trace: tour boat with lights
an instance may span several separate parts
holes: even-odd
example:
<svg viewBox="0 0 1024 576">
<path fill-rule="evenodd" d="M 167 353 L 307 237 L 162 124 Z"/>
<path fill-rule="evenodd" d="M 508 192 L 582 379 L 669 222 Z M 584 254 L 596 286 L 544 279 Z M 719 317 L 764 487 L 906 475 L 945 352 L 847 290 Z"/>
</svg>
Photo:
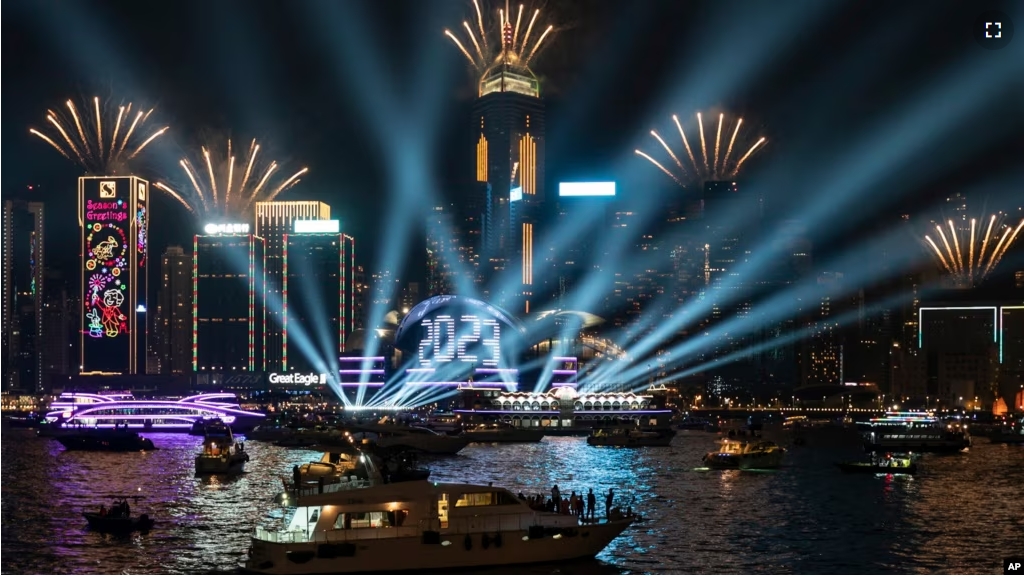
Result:
<svg viewBox="0 0 1024 576">
<path fill-rule="evenodd" d="M 471 442 L 482 443 L 527 443 L 540 442 L 546 434 L 542 428 L 529 428 L 515 427 L 506 423 L 492 422 L 477 425 L 463 431 L 463 435 Z"/>
<path fill-rule="evenodd" d="M 233 426 L 238 430 L 250 429 L 265 418 L 264 414 L 242 410 L 235 395 L 231 393 L 207 393 L 171 400 L 137 399 L 130 393 L 103 393 L 64 392 L 52 403 L 45 419 L 48 424 L 46 431 L 40 430 L 40 436 L 58 436 L 63 430 L 81 427 L 94 428 L 120 428 L 139 429 L 166 432 L 190 432 L 198 421 L 216 419 Z"/>
<path fill-rule="evenodd" d="M 670 445 L 676 433 L 673 429 L 614 428 L 603 428 L 594 430 L 592 434 L 587 438 L 587 443 L 592 446 L 637 447 L 665 447 Z"/>
<path fill-rule="evenodd" d="M 869 422 L 858 424 L 863 434 L 865 450 L 875 452 L 958 452 L 970 447 L 972 442 L 966 424 L 958 421 L 944 423 L 931 413 L 917 412 L 890 412 L 880 418 L 872 418 Z"/>
<path fill-rule="evenodd" d="M 202 450 L 195 458 L 195 465 L 196 475 L 219 474 L 234 474 L 243 472 L 245 463 L 249 461 L 249 456 L 244 447 L 244 443 L 236 442 L 229 427 L 221 421 L 217 420 L 206 421 L 205 428 L 205 433 Z"/>
<path fill-rule="evenodd" d="M 777 468 L 781 465 L 786 451 L 773 442 L 758 439 L 746 440 L 731 438 L 722 438 L 719 449 L 708 453 L 703 457 L 703 461 L 706 466 L 713 469 L 739 469 L 744 470 Z"/>
<path fill-rule="evenodd" d="M 289 509 L 285 516 L 274 514 L 276 526 L 260 526 L 255 529 L 244 570 L 267 574 L 320 574 L 423 571 L 524 564 L 562 561 L 595 556 L 635 520 L 630 516 L 607 521 L 582 523 L 575 516 L 535 511 L 506 489 L 490 486 L 420 482 L 388 484 L 296 496 L 283 502 Z"/>
</svg>

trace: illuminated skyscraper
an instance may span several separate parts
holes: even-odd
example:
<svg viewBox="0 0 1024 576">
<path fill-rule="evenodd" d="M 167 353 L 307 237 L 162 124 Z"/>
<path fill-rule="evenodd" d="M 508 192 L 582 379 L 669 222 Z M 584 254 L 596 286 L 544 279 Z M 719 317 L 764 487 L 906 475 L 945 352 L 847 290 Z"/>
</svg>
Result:
<svg viewBox="0 0 1024 576">
<path fill-rule="evenodd" d="M 192 372 L 192 257 L 179 246 L 169 246 L 161 257 L 161 283 L 157 300 L 158 307 L 156 325 L 151 339 L 157 340 L 155 350 L 160 373 L 169 374 L 183 374 Z"/>
<path fill-rule="evenodd" d="M 333 364 L 344 349 L 346 339 L 353 329 L 354 240 L 352 236 L 340 232 L 340 223 L 336 220 L 320 221 L 313 223 L 297 222 L 293 232 L 284 236 L 284 246 L 282 360 L 283 370 L 292 370 L 321 372 L 328 368 L 334 369 Z M 295 329 L 301 330 L 302 337 L 296 338 Z"/>
<path fill-rule="evenodd" d="M 80 373 L 95 373 L 136 374 L 145 372 L 147 323 L 148 211 L 149 182 L 134 176 L 85 176 L 79 178 L 79 221 L 81 228 L 82 317 L 81 322 Z"/>
<path fill-rule="evenodd" d="M 264 239 L 247 232 L 247 223 L 244 230 L 236 233 L 195 235 L 193 245 L 192 285 L 192 370 L 198 372 L 222 374 L 243 371 L 266 371 L 266 361 L 264 350 L 268 349 L 265 338 L 267 321 L 263 297 L 265 280 L 264 273 Z"/>
<path fill-rule="evenodd" d="M 473 119 L 476 136 L 476 173 L 478 182 L 490 183 L 490 221 L 485 223 L 486 235 L 482 262 L 488 262 L 492 271 L 514 265 L 521 273 L 522 298 L 528 302 L 533 291 L 535 254 L 535 240 L 539 237 L 537 224 L 544 197 L 544 158 L 545 108 L 538 81 L 529 69 L 511 67 L 499 63 L 482 76 L 479 86 L 479 95 L 473 106 Z"/>
<path fill-rule="evenodd" d="M 43 384 L 44 296 L 44 207 L 42 203 L 7 200 L 4 204 L 3 223 L 3 386 L 5 390 L 13 388 L 36 391 L 41 389 Z"/>
<path fill-rule="evenodd" d="M 330 206 L 322 202 L 312 201 L 273 201 L 271 202 L 257 202 L 255 210 L 255 235 L 266 241 L 266 297 L 268 321 L 266 339 L 267 343 L 266 360 L 269 370 L 282 370 L 284 344 L 282 308 L 281 310 L 283 278 L 284 237 L 292 232 L 295 220 L 330 220 Z"/>
</svg>

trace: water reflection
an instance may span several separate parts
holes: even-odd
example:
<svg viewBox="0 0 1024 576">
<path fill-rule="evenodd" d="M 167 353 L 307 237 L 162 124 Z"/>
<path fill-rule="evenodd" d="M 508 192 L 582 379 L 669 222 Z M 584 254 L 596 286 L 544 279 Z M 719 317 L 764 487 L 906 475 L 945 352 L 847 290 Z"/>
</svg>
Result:
<svg viewBox="0 0 1024 576">
<path fill-rule="evenodd" d="M 432 469 L 432 480 L 493 484 L 547 497 L 556 482 L 563 494 L 616 491 L 616 505 L 631 506 L 645 518 L 592 560 L 516 569 L 531 574 L 640 573 L 755 573 L 994 572 L 1001 557 L 1019 545 L 1019 472 L 1024 461 L 1024 448 L 980 443 L 968 454 L 949 457 L 926 456 L 918 477 L 842 475 L 833 462 L 857 456 L 857 446 L 839 443 L 791 448 L 784 468 L 766 473 L 700 469 L 701 456 L 714 447 L 714 435 L 683 431 L 669 448 L 614 449 L 587 446 L 583 438 L 547 438 L 539 444 L 471 445 L 456 457 L 422 457 L 421 462 Z M 232 478 L 194 477 L 194 458 L 202 439 L 183 435 L 151 434 L 160 451 L 136 454 L 65 452 L 55 440 L 35 438 L 29 431 L 7 429 L 2 436 L 2 572 L 199 573 L 234 571 L 244 556 L 253 524 L 273 509 L 270 503 L 294 465 L 320 459 L 317 451 L 285 449 L 259 442 L 246 442 L 251 458 L 244 474 Z M 118 538 L 88 531 L 81 512 L 105 501 L 101 496 L 139 490 L 148 497 L 134 509 L 154 516 L 158 524 L 149 534 Z"/>
</svg>

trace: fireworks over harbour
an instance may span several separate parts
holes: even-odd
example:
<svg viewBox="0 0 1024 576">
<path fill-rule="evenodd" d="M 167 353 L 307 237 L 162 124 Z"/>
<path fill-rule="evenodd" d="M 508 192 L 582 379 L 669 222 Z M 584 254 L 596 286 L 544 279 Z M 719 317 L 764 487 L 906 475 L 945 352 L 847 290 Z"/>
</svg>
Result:
<svg viewBox="0 0 1024 576">
<path fill-rule="evenodd" d="M 739 118 L 734 121 L 723 113 L 719 114 L 713 139 L 706 134 L 702 113 L 698 112 L 696 116 L 699 138 L 691 143 L 677 115 L 671 116 L 678 132 L 689 164 L 680 159 L 682 152 L 677 154 L 656 129 L 649 132 L 655 138 L 674 163 L 675 169 L 671 170 L 653 157 L 639 149 L 635 150 L 636 154 L 646 159 L 681 186 L 688 187 L 712 180 L 726 180 L 736 176 L 746 161 L 766 144 L 766 138 L 761 137 L 740 154 L 748 139 L 742 129 L 743 119 Z"/>
<path fill-rule="evenodd" d="M 985 224 L 985 219 L 971 218 L 968 226 L 965 219 L 958 227 L 952 218 L 945 223 L 933 223 L 937 234 L 934 239 L 929 233 L 924 236 L 924 240 L 930 252 L 957 287 L 966 288 L 973 287 L 981 283 L 997 265 L 1012 245 L 1024 226 L 1024 218 L 1015 227 L 1004 223 L 1004 214 L 992 214 Z"/>
<path fill-rule="evenodd" d="M 276 178 L 282 173 L 280 164 L 275 160 L 263 161 L 260 155 L 261 145 L 253 138 L 244 156 L 239 157 L 240 150 L 234 148 L 231 139 L 227 139 L 225 155 L 218 155 L 212 146 L 201 146 L 199 155 L 195 159 L 182 158 L 179 162 L 190 184 L 176 189 L 163 182 L 156 182 L 154 186 L 174 198 L 191 213 L 204 218 L 235 217 L 249 214 L 257 201 L 272 201 L 281 193 L 300 182 L 302 176 L 308 172 L 308 168 L 304 167 L 282 181 Z"/>
<path fill-rule="evenodd" d="M 47 110 L 46 120 L 59 135 L 49 135 L 35 128 L 30 128 L 30 133 L 45 141 L 62 155 L 78 164 L 90 174 L 115 174 L 125 170 L 128 162 L 134 159 L 152 142 L 168 130 L 167 126 L 151 132 L 147 131 L 146 123 L 153 110 L 134 109 L 133 102 L 116 106 L 116 117 L 113 105 L 103 102 L 98 96 L 78 107 L 71 99 L 65 101 L 66 113 L 59 108 Z"/>
<path fill-rule="evenodd" d="M 455 44 L 477 72 L 481 75 L 494 65 L 501 64 L 520 69 L 528 69 L 530 64 L 539 52 L 545 40 L 554 29 L 553 25 L 538 24 L 540 9 L 527 10 L 524 4 L 519 5 L 514 18 L 513 11 L 508 2 L 497 11 L 497 26 L 489 22 L 480 6 L 479 0 L 473 0 L 476 18 L 476 31 L 468 20 L 461 22 L 469 40 L 472 51 L 450 30 L 445 29 L 444 34 Z M 543 32 L 536 33 L 543 27 Z"/>
</svg>

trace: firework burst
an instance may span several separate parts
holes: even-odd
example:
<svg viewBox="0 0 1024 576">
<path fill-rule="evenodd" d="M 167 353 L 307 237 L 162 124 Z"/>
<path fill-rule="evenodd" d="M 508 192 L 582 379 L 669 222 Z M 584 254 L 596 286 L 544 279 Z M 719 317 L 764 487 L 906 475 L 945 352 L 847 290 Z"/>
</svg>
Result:
<svg viewBox="0 0 1024 576">
<path fill-rule="evenodd" d="M 145 125 L 152 110 L 133 109 L 133 103 L 115 106 L 104 102 L 98 97 L 94 97 L 91 102 L 86 101 L 79 107 L 70 99 L 65 102 L 66 112 L 60 108 L 47 110 L 46 120 L 57 133 L 49 135 L 34 128 L 30 128 L 30 133 L 42 139 L 65 157 L 77 163 L 89 173 L 98 174 L 115 174 L 125 169 L 128 163 L 140 153 L 154 140 L 166 132 L 168 127 L 149 132 Z"/>
<path fill-rule="evenodd" d="M 190 183 L 179 191 L 162 182 L 158 182 L 153 185 L 174 198 L 193 214 L 206 218 L 242 217 L 249 214 L 257 201 L 272 201 L 282 192 L 297 184 L 301 176 L 308 172 L 308 168 L 303 168 L 283 180 L 278 179 L 280 165 L 275 160 L 263 161 L 260 157 L 260 145 L 253 138 L 244 157 L 235 156 L 240 151 L 233 148 L 232 142 L 229 138 L 226 143 L 226 153 L 223 157 L 211 152 L 212 147 L 202 146 L 194 162 L 188 158 L 182 158 L 179 163 Z"/>
<path fill-rule="evenodd" d="M 949 276 L 957 287 L 969 288 L 977 285 L 991 273 L 1014 242 L 1024 226 L 1024 219 L 1015 225 L 1005 223 L 1005 214 L 999 213 L 980 219 L 963 217 L 958 227 L 952 219 L 945 222 L 933 222 L 936 234 L 934 238 L 929 234 L 924 235 L 924 242 L 941 267 Z"/>
<path fill-rule="evenodd" d="M 528 69 L 531 62 L 540 52 L 545 40 L 554 29 L 553 25 L 538 24 L 540 8 L 528 9 L 520 3 L 514 11 L 507 0 L 504 7 L 494 11 L 498 17 L 494 20 L 485 17 L 480 5 L 481 0 L 473 0 L 475 12 L 475 27 L 468 19 L 461 23 L 469 42 L 464 44 L 455 33 L 448 29 L 444 29 L 444 34 L 451 40 L 479 74 L 483 74 L 494 65 L 504 64 L 514 68 Z"/>
<path fill-rule="evenodd" d="M 670 169 L 650 155 L 638 149 L 634 153 L 646 159 L 680 185 L 686 187 L 712 180 L 726 180 L 736 176 L 746 161 L 766 144 L 766 139 L 762 137 L 745 149 L 748 139 L 741 129 L 743 124 L 743 118 L 738 118 L 735 122 L 723 113 L 718 115 L 717 126 L 713 133 L 713 140 L 705 134 L 705 129 L 702 113 L 698 112 L 696 116 L 698 131 L 698 139 L 690 142 L 678 117 L 674 114 L 672 118 L 689 162 L 679 159 L 684 153 L 677 154 L 661 135 L 655 129 L 650 132 L 668 155 L 674 168 Z"/>
</svg>

